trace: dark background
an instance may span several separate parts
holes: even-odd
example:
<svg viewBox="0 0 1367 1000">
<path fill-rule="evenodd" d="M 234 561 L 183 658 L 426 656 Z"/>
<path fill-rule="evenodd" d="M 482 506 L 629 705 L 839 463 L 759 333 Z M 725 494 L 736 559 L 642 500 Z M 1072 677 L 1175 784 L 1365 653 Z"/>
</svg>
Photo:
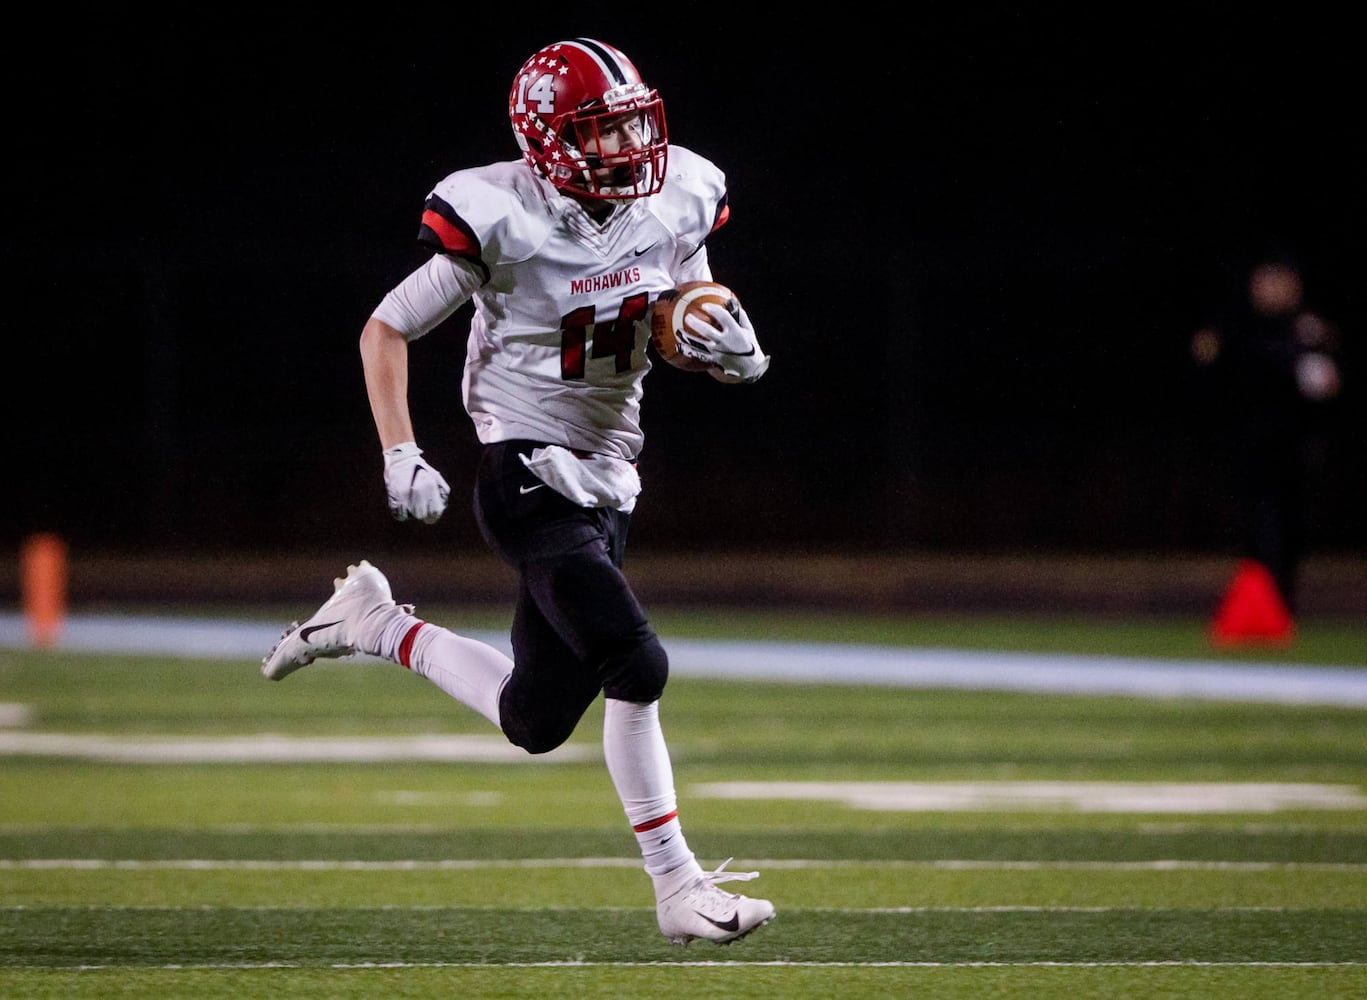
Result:
<svg viewBox="0 0 1367 1000">
<path fill-rule="evenodd" d="M 1241 256 L 1269 234 L 1295 242 L 1307 263 L 1309 297 L 1344 330 L 1348 371 L 1328 476 L 1315 498 L 1312 544 L 1321 551 L 1364 551 L 1364 226 L 1361 49 L 1345 24 L 1302 14 L 1237 21 L 1224 5 L 1198 4 L 1177 15 L 1115 11 L 1089 16 L 988 11 L 885 16 L 847 5 L 774 24 L 758 13 L 735 25 L 696 5 L 674 18 L 633 16 L 631 6 L 575 18 L 404 6 L 402 12 L 229 12 L 132 19 L 106 12 L 64 22 L 41 15 L 9 41 L 5 220 L 7 449 L 0 526 L 11 549 L 32 530 L 59 530 L 77 550 L 301 552 L 374 547 L 460 550 L 478 542 L 468 507 L 475 441 L 457 395 L 466 312 L 415 345 L 412 402 L 420 442 L 457 492 L 452 512 L 433 528 L 390 522 L 356 344 L 369 309 L 423 257 L 414 240 L 424 195 L 448 171 L 517 155 L 505 114 L 511 77 L 528 54 L 557 38 L 588 34 L 620 45 L 666 98 L 671 138 L 716 160 L 728 173 L 734 215 L 710 247 L 715 275 L 739 291 L 774 362 L 761 384 L 734 388 L 665 368 L 647 377 L 644 494 L 633 530 L 637 550 L 1220 552 L 1236 549 L 1233 497 L 1217 412 L 1188 361 L 1187 339 L 1229 288 Z"/>
</svg>

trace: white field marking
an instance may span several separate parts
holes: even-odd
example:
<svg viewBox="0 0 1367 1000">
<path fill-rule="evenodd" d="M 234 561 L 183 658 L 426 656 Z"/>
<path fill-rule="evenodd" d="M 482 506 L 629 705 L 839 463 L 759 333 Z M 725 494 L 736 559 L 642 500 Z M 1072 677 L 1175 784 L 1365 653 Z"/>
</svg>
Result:
<svg viewBox="0 0 1367 1000">
<path fill-rule="evenodd" d="M 843 907 L 785 907 L 786 912 L 894 915 L 954 914 L 1073 913 L 1105 914 L 1110 913 L 1149 913 L 1185 909 L 1172 906 L 1084 906 L 1000 905 L 992 906 Z M 476 906 L 443 904 L 407 906 L 386 905 L 350 906 L 349 910 L 361 912 L 394 910 L 427 911 L 447 909 L 508 911 L 521 913 L 576 912 L 623 913 L 655 908 L 651 906 L 583 906 L 570 904 L 527 906 L 511 906 L 488 904 Z M 1231 913 L 1263 913 L 1296 914 L 1306 907 L 1276 906 L 1222 906 L 1213 909 L 1202 907 L 1202 912 Z M 127 904 L 83 907 L 91 910 L 114 911 L 184 908 L 159 904 Z M 274 912 L 298 909 L 293 905 L 215 907 L 196 905 L 195 909 L 231 908 L 235 911 Z M 26 904 L 0 906 L 0 913 L 28 911 L 34 907 Z"/>
<path fill-rule="evenodd" d="M 1222 783 L 991 781 L 987 782 L 723 782 L 691 786 L 690 793 L 703 797 L 751 800 L 818 800 L 842 803 L 854 809 L 894 811 L 970 811 L 1073 810 L 1081 812 L 1126 812 L 1159 813 L 1270 812 L 1287 809 L 1367 809 L 1367 798 L 1353 785 L 1278 783 Z"/>
<path fill-rule="evenodd" d="M 640 858 L 583 858 L 579 859 L 458 859 L 373 861 L 351 860 L 286 860 L 185 859 L 165 860 L 112 859 L 0 859 L 0 869 L 35 870 L 175 870 L 198 871 L 229 870 L 254 871 L 397 871 L 582 868 L 641 868 Z"/>
<path fill-rule="evenodd" d="M 497 805 L 506 800 L 506 794 L 496 791 L 433 791 L 396 790 L 374 794 L 375 801 L 402 806 L 434 806 L 457 805 L 472 807 L 489 807 Z"/>
<path fill-rule="evenodd" d="M 1249 835 L 1290 835 L 1322 832 L 1322 827 L 1304 822 L 1247 822 L 1226 827 L 1226 829 Z M 1193 821 L 1178 821 L 1165 821 L 1143 822 L 1135 824 L 1134 830 L 1143 835 L 1162 835 L 1198 832 L 1205 833 L 1210 831 L 1209 824 Z"/>
<path fill-rule="evenodd" d="M 1195 960 L 1103 961 L 975 961 L 953 962 L 916 961 L 872 961 L 868 962 L 767 960 L 763 961 L 630 961 L 457 962 L 334 963 L 322 966 L 282 962 L 243 963 L 180 964 L 145 967 L 165 971 L 227 970 L 322 968 L 337 970 L 399 969 L 486 969 L 683 967 L 706 968 L 910 968 L 917 969 L 994 968 L 1292 968 L 1300 969 L 1364 967 L 1367 963 L 1356 961 L 1202 961 Z M 126 968 L 119 966 L 81 964 L 72 966 L 24 965 L 26 969 L 45 971 L 95 971 Z"/>
<path fill-rule="evenodd" d="M 187 739 L 34 732 L 0 732 L 0 755 L 54 756 L 131 763 L 291 762 L 295 763 L 419 761 L 503 763 L 559 763 L 598 759 L 600 751 L 588 745 L 566 744 L 547 754 L 530 755 L 501 736 L 427 734 L 404 737 L 300 737 L 272 734 L 215 739 L 201 738 Z"/>
<path fill-rule="evenodd" d="M 138 870 L 349 871 L 488 870 L 640 868 L 640 858 L 597 858 L 388 860 L 307 859 L 285 860 L 192 859 L 157 860 L 131 859 L 0 859 L 0 870 Z M 745 859 L 745 867 L 785 870 L 875 870 L 1014 871 L 1078 870 L 1095 871 L 1197 871 L 1254 873 L 1278 871 L 1329 871 L 1349 873 L 1367 873 L 1367 863 L 1339 862 L 1259 862 L 1199 861 L 1164 859 L 1137 861 L 1060 861 L 945 859 L 933 860 Z"/>
<path fill-rule="evenodd" d="M 1084 968 L 1215 967 L 1289 967 L 1293 968 L 1358 967 L 1367 963 L 1355 961 L 1192 961 L 1172 960 L 1124 961 L 1032 961 L 1010 962 L 976 961 L 953 962 L 913 961 L 831 962 L 768 960 L 764 961 L 614 962 L 581 962 L 577 961 L 514 963 L 428 963 L 432 967 L 446 967 L 450 966 L 491 968 L 512 967 L 526 968 L 543 967 L 593 967 L 678 966 L 742 968 L 751 966 L 813 968 L 831 967 L 944 968 L 1002 968 L 1035 967 Z M 417 967 L 418 963 L 360 963 L 355 965 L 336 964 L 330 967 L 340 969 L 357 968 Z"/>
<path fill-rule="evenodd" d="M 30 706 L 17 703 L 0 703 L 0 727 L 21 727 L 28 726 L 32 719 L 32 712 Z"/>
<path fill-rule="evenodd" d="M 712 798 L 820 800 L 841 803 L 851 808 L 884 811 L 980 811 L 1059 810 L 1156 813 L 1271 812 L 1288 809 L 1345 810 L 1367 808 L 1367 798 L 1355 786 L 1280 783 L 1029 782 L 726 782 L 692 786 L 691 793 Z M 594 745 L 566 744 L 545 755 L 529 755 L 500 736 L 427 734 L 408 737 L 295 737 L 277 734 L 213 739 L 147 739 L 99 735 L 0 731 L 0 755 L 58 756 L 131 763 L 266 762 L 376 762 L 408 760 L 449 762 L 534 763 L 576 762 L 599 759 L 600 750 Z M 406 805 L 431 804 L 421 798 L 437 794 L 395 791 L 394 803 Z"/>
</svg>

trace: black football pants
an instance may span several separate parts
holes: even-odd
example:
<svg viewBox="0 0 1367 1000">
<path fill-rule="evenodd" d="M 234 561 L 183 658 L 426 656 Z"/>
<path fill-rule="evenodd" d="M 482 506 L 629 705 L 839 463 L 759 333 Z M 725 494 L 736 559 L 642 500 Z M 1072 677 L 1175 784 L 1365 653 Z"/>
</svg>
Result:
<svg viewBox="0 0 1367 1000">
<path fill-rule="evenodd" d="M 518 589 L 511 638 L 515 667 L 498 700 L 502 727 L 509 741 L 533 753 L 545 753 L 564 743 L 600 691 L 615 699 L 644 703 L 659 699 L 668 676 L 668 657 L 622 572 L 630 515 L 613 509 L 580 507 L 539 480 L 519 459 L 542 443 L 515 439 L 484 446 L 477 471 L 474 499 L 475 516 L 487 544 L 518 573 Z"/>
</svg>

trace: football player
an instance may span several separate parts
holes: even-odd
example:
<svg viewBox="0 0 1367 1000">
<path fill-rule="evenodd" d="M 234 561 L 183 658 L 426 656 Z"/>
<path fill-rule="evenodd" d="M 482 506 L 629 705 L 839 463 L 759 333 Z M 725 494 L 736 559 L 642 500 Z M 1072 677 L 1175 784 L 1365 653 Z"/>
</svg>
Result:
<svg viewBox="0 0 1367 1000">
<path fill-rule="evenodd" d="M 408 345 L 473 301 L 461 397 L 481 443 L 473 507 L 483 538 L 519 575 L 509 658 L 500 651 L 417 617 L 412 606 L 395 604 L 386 577 L 365 559 L 353 565 L 315 615 L 290 627 L 262 662 L 265 676 L 276 681 L 320 658 L 366 652 L 404 665 L 487 718 L 514 744 L 536 755 L 561 746 L 600 693 L 605 699 L 603 745 L 606 764 L 653 881 L 659 930 L 674 943 L 735 941 L 774 918 L 772 903 L 724 891 L 717 883 L 754 878 L 759 873 L 704 869 L 692 854 L 680 825 L 671 765 L 657 710 L 668 674 L 668 656 L 621 569 L 630 519 L 641 485 L 635 464 L 643 443 L 639 412 L 648 359 L 648 308 L 659 295 L 686 281 L 712 279 L 705 240 L 729 219 L 726 181 L 719 167 L 684 147 L 669 144 L 663 102 L 621 51 L 599 40 L 580 38 L 547 45 L 527 60 L 514 77 L 508 112 L 522 158 L 455 171 L 427 195 L 418 236 L 432 256 L 384 297 L 364 326 L 359 343 L 369 399 L 382 450 L 389 509 L 396 519 L 435 523 L 447 507 L 449 484 L 418 447 L 407 400 Z M 713 307 L 713 324 L 690 325 L 698 357 L 722 383 L 753 383 L 769 366 L 747 314 Z"/>
</svg>

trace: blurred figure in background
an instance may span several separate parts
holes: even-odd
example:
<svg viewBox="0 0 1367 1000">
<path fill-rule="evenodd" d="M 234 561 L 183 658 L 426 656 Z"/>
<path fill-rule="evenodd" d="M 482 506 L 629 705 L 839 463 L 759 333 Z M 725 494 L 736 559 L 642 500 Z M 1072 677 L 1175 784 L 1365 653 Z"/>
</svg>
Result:
<svg viewBox="0 0 1367 1000">
<path fill-rule="evenodd" d="M 1311 500 L 1327 464 L 1328 432 L 1342 386 L 1340 333 L 1337 326 L 1307 306 L 1303 269 L 1297 257 L 1281 247 L 1258 254 L 1244 271 L 1242 287 L 1233 304 L 1194 335 L 1191 344 L 1192 358 L 1215 380 L 1223 414 L 1227 415 L 1242 521 L 1240 528 L 1245 555 L 1267 568 L 1289 612 L 1296 613 L 1298 572 L 1307 550 Z"/>
</svg>

